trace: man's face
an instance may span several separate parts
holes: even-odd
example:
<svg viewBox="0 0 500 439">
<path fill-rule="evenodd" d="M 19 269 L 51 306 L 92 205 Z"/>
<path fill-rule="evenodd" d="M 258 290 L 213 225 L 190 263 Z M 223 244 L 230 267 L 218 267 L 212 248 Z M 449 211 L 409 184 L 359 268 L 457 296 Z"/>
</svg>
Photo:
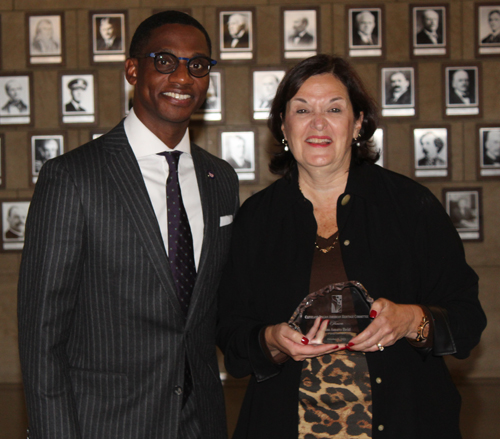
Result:
<svg viewBox="0 0 500 439">
<path fill-rule="evenodd" d="M 209 82 L 209 74 L 202 78 L 197 78 L 190 75 L 187 69 L 186 61 L 181 61 L 176 70 L 169 74 L 162 74 L 155 69 L 153 57 L 136 59 L 128 59 L 126 63 L 126 74 L 128 82 L 135 86 L 134 103 L 134 111 L 139 118 L 149 129 L 155 133 L 163 131 L 168 128 L 165 123 L 171 128 L 186 129 L 191 115 L 204 103 Z M 167 24 L 153 30 L 143 53 L 159 52 L 163 51 L 172 53 L 178 57 L 191 58 L 198 55 L 210 56 L 208 45 L 204 34 L 198 29 L 192 26 L 179 24 Z"/>
<path fill-rule="evenodd" d="M 299 33 L 306 29 L 306 23 L 303 18 L 299 18 L 293 21 L 293 28 L 296 33 Z"/>
<path fill-rule="evenodd" d="M 276 93 L 277 88 L 279 83 L 278 79 L 274 76 L 270 75 L 264 77 L 261 84 L 262 86 L 261 90 L 262 92 L 262 98 L 265 99 L 270 100 L 274 98 Z"/>
<path fill-rule="evenodd" d="M 53 36 L 53 31 L 52 24 L 48 21 L 43 20 L 45 21 L 40 22 L 39 27 L 38 25 L 39 35 L 42 39 L 49 39 Z"/>
<path fill-rule="evenodd" d="M 53 139 L 48 139 L 50 140 L 46 140 L 43 146 L 43 156 L 44 160 L 49 160 L 56 157 L 58 155 L 59 147 L 57 141 Z"/>
<path fill-rule="evenodd" d="M 8 221 L 10 228 L 20 234 L 24 234 L 25 223 L 26 219 L 26 215 L 17 207 L 13 207 L 9 212 Z"/>
<path fill-rule="evenodd" d="M 112 24 L 108 21 L 101 21 L 101 22 L 99 30 L 101 35 L 103 39 L 108 40 L 113 38 L 114 34 L 114 28 Z"/>
<path fill-rule="evenodd" d="M 423 15 L 423 24 L 425 29 L 432 33 L 434 33 L 437 29 L 439 25 L 439 17 L 438 13 L 432 10 L 426 10 Z"/>
<path fill-rule="evenodd" d="M 454 73 L 452 84 L 453 88 L 463 93 L 467 92 L 469 88 L 469 80 L 468 76 L 466 72 L 462 70 L 460 70 Z"/>
<path fill-rule="evenodd" d="M 403 93 L 407 90 L 409 86 L 409 82 L 406 78 L 403 73 L 399 72 L 397 72 L 391 76 L 390 80 L 393 93 Z"/>
<path fill-rule="evenodd" d="M 500 31 L 500 14 L 499 14 L 495 12 L 490 15 L 488 21 L 489 19 L 489 24 L 493 33 L 497 32 L 499 29 Z"/>
<path fill-rule="evenodd" d="M 228 139 L 229 145 L 229 151 L 232 157 L 237 158 L 244 158 L 245 152 L 245 144 L 243 140 L 239 137 L 231 137 Z"/>
<path fill-rule="evenodd" d="M 236 37 L 245 27 L 245 22 L 242 16 L 238 14 L 234 14 L 232 15 L 231 15 L 228 21 L 228 28 L 229 32 L 232 37 Z"/>
<path fill-rule="evenodd" d="M 6 85 L 6 92 L 9 97 L 14 101 L 16 101 L 20 99 L 20 94 L 22 90 L 22 86 L 18 83 L 14 81 L 10 82 Z"/>
<path fill-rule="evenodd" d="M 362 12 L 357 16 L 358 30 L 362 33 L 370 37 L 372 33 L 375 26 L 375 20 L 373 14 L 372 14 L 368 12 Z"/>
<path fill-rule="evenodd" d="M 428 134 L 421 138 L 422 149 L 425 155 L 430 159 L 434 159 L 438 154 L 437 147 L 435 143 L 436 136 L 433 134 Z"/>
<path fill-rule="evenodd" d="M 489 131 L 487 139 L 485 145 L 487 151 L 489 155 L 496 157 L 498 159 L 500 159 L 500 131 Z"/>
<path fill-rule="evenodd" d="M 74 87 L 70 90 L 72 97 L 72 98 L 75 102 L 80 103 L 82 99 L 83 95 L 84 89 L 83 89 L 79 87 Z"/>
</svg>

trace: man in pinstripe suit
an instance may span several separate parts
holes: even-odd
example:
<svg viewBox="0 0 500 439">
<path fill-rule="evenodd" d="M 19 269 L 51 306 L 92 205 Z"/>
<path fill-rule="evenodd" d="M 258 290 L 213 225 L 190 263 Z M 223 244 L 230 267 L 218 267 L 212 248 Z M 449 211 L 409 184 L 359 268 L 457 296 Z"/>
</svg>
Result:
<svg viewBox="0 0 500 439">
<path fill-rule="evenodd" d="M 152 16 L 140 25 L 133 38 L 126 66 L 126 77 L 135 88 L 134 107 L 129 116 L 109 133 L 75 150 L 49 161 L 42 167 L 30 208 L 19 282 L 19 347 L 30 426 L 30 437 L 48 439 L 89 438 L 96 439 L 221 439 L 226 437 L 224 406 L 215 350 L 216 291 L 227 253 L 233 219 L 239 204 L 236 174 L 227 163 L 211 155 L 189 141 L 188 125 L 191 115 L 205 100 L 209 76 L 199 77 L 199 62 L 192 68 L 190 59 L 196 56 L 210 57 L 210 39 L 202 26 L 186 14 L 169 11 Z M 181 151 L 178 167 L 179 182 L 192 233 L 196 276 L 187 314 L 181 309 L 169 261 L 166 195 L 165 182 L 170 171 L 165 159 L 161 154 L 174 150 Z M 181 59 L 174 70 L 161 73 L 155 57 L 148 54 L 166 51 Z"/>
</svg>

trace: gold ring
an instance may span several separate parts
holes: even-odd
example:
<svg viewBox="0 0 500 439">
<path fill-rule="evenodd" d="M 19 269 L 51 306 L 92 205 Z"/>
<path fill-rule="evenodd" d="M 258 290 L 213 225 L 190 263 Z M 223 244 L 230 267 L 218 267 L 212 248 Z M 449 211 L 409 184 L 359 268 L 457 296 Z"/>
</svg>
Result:
<svg viewBox="0 0 500 439">
<path fill-rule="evenodd" d="M 377 346 L 379 350 L 379 351 L 383 351 L 384 350 L 384 346 L 383 346 L 379 343 L 378 342 Z"/>
</svg>

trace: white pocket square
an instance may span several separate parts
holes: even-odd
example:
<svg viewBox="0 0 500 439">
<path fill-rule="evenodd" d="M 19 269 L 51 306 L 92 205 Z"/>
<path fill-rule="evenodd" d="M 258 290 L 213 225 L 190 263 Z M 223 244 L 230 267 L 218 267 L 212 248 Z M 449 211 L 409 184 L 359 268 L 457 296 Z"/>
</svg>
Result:
<svg viewBox="0 0 500 439">
<path fill-rule="evenodd" d="M 231 224 L 233 221 L 233 215 L 228 215 L 224 216 L 221 216 L 220 219 L 220 227 L 222 227 Z"/>
</svg>

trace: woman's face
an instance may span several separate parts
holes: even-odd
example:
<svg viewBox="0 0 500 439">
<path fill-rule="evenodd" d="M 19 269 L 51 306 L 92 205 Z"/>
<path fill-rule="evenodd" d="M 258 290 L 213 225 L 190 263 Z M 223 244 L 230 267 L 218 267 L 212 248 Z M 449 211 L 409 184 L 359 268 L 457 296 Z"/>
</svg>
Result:
<svg viewBox="0 0 500 439">
<path fill-rule="evenodd" d="M 295 95 L 287 104 L 286 116 L 282 124 L 282 130 L 292 153 L 299 166 L 306 168 L 310 171 L 327 169 L 334 173 L 340 169 L 347 171 L 349 167 L 351 156 L 351 145 L 353 138 L 357 137 L 362 124 L 363 114 L 356 122 L 347 89 L 342 82 L 331 74 L 327 73 L 313 76 L 306 80 Z"/>
</svg>

